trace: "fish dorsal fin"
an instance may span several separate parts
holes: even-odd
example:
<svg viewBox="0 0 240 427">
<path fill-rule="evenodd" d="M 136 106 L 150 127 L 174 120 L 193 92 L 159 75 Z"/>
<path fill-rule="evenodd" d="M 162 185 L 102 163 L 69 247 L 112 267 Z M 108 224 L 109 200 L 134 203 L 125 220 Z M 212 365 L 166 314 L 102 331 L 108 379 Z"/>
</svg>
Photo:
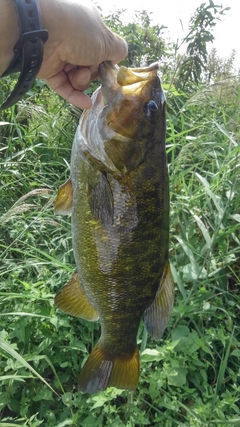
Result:
<svg viewBox="0 0 240 427">
<path fill-rule="evenodd" d="M 158 291 L 155 299 L 149 308 L 145 310 L 144 315 L 144 321 L 148 332 L 152 337 L 156 339 L 160 339 L 168 322 L 172 309 L 174 301 L 174 285 L 170 269 L 169 261 L 165 265 L 163 274 L 160 283 Z"/>
<path fill-rule="evenodd" d="M 72 210 L 72 201 L 73 197 L 72 182 L 69 178 L 66 182 L 59 187 L 58 193 L 54 201 L 54 212 L 55 214 L 66 215 L 71 214 Z"/>
<path fill-rule="evenodd" d="M 97 310 L 93 307 L 86 294 L 79 280 L 78 274 L 76 271 L 73 275 L 69 282 L 62 288 L 55 298 L 55 304 L 60 310 L 73 316 L 79 317 L 87 320 L 92 321 L 97 320 L 99 317 Z"/>
</svg>

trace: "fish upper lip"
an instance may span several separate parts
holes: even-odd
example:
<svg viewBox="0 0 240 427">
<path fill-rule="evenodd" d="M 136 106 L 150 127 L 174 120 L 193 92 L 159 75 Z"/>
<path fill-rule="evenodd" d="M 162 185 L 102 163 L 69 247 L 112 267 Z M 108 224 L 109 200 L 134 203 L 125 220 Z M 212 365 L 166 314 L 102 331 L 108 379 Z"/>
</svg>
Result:
<svg viewBox="0 0 240 427">
<path fill-rule="evenodd" d="M 114 93 L 116 89 L 118 86 L 117 80 L 117 76 L 119 68 L 117 65 L 113 65 L 111 62 L 107 61 L 103 62 L 99 65 L 99 74 L 101 85 L 101 91 L 104 104 L 107 105 L 112 98 L 114 97 Z"/>
<path fill-rule="evenodd" d="M 132 68 L 128 68 L 124 66 L 119 67 L 118 65 L 114 65 L 109 61 L 103 61 L 99 66 L 99 76 L 101 83 L 103 87 L 108 87 L 108 89 L 113 88 L 119 85 L 122 86 L 129 86 L 132 84 L 145 81 L 150 81 L 148 80 L 154 77 L 154 74 L 151 73 L 155 70 L 159 70 L 159 63 L 157 62 L 151 64 L 143 68 L 142 67 Z"/>
<path fill-rule="evenodd" d="M 106 68 L 114 70 L 117 70 L 118 68 L 118 66 L 114 65 L 109 61 L 103 61 L 101 64 L 100 62 L 99 69 L 101 73 L 102 69 L 106 69 Z"/>
<path fill-rule="evenodd" d="M 100 80 L 102 85 L 106 85 L 105 84 L 111 87 L 111 86 L 116 84 L 117 80 L 117 75 L 119 68 L 117 65 L 113 65 L 110 61 L 104 61 L 106 62 L 102 62 L 99 66 L 99 74 Z"/>
</svg>

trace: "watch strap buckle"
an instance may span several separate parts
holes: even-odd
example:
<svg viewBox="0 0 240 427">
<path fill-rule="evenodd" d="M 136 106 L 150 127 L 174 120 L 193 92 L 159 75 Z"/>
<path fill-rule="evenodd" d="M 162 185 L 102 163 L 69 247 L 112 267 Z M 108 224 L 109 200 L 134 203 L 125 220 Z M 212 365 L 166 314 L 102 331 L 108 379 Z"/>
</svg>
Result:
<svg viewBox="0 0 240 427">
<path fill-rule="evenodd" d="M 28 42 L 34 43 L 37 42 L 37 39 L 41 39 L 43 42 L 44 43 L 47 41 L 48 37 L 48 32 L 49 31 L 41 29 L 43 30 L 36 30 L 22 33 L 20 38 L 14 47 L 14 52 L 16 53 L 20 50 L 21 50 L 25 43 Z"/>
</svg>

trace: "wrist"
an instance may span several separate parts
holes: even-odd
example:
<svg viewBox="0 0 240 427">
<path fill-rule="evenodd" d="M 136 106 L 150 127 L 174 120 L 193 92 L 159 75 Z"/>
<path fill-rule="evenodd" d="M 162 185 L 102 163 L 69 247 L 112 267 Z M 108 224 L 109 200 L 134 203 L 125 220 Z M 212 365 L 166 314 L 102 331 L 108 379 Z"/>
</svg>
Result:
<svg viewBox="0 0 240 427">
<path fill-rule="evenodd" d="M 20 75 L 16 84 L 10 95 L 7 99 L 1 106 L 1 110 L 8 108 L 17 103 L 30 88 L 34 82 L 40 69 L 43 58 L 43 45 L 46 41 L 48 37 L 48 31 L 42 28 L 41 12 L 39 7 L 38 0 L 14 0 L 15 4 L 18 23 L 20 31 L 20 36 L 14 47 L 14 51 L 15 55 L 7 68 L 2 75 L 3 76 L 20 71 Z M 7 7 L 5 10 L 10 17 L 10 9 Z M 4 59 L 8 56 L 4 55 Z"/>
<path fill-rule="evenodd" d="M 0 17 L 0 78 L 5 71 L 6 71 L 8 67 L 15 55 L 14 48 L 20 37 L 20 31 L 15 3 L 14 0 L 1 0 Z M 52 1 L 50 0 L 38 0 L 39 2 L 41 13 L 44 15 L 42 20 L 43 22 L 43 29 L 46 21 L 47 25 L 50 18 L 51 21 L 49 6 L 49 2 L 51 5 Z"/>
<path fill-rule="evenodd" d="M 14 47 L 18 40 L 20 36 L 20 32 L 18 22 L 17 13 L 15 7 L 14 0 L 1 0 L 0 21 L 0 77 L 8 67 L 10 63 L 14 56 Z"/>
</svg>

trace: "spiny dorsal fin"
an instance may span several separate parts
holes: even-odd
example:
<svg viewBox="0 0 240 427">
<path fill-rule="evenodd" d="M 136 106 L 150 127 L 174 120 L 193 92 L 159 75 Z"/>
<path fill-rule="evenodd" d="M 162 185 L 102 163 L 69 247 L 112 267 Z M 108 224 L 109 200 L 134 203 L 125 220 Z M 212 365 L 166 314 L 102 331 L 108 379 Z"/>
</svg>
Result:
<svg viewBox="0 0 240 427">
<path fill-rule="evenodd" d="M 165 265 L 163 274 L 160 283 L 159 288 L 154 301 L 149 308 L 145 310 L 144 315 L 144 321 L 148 332 L 152 337 L 156 339 L 160 339 L 162 335 L 170 317 L 174 301 L 174 285 L 170 269 L 169 263 L 168 261 Z"/>
<path fill-rule="evenodd" d="M 54 201 L 54 212 L 55 214 L 66 215 L 71 214 L 72 210 L 72 201 L 73 197 L 72 182 L 69 178 L 66 182 L 59 187 L 58 193 L 55 200 Z"/>
<path fill-rule="evenodd" d="M 76 271 L 73 275 L 69 282 L 62 288 L 55 298 L 55 303 L 58 308 L 62 311 L 74 316 L 82 318 L 91 321 L 97 320 L 99 317 L 97 310 L 93 307 L 86 294 L 79 280 L 78 274 Z"/>
</svg>

